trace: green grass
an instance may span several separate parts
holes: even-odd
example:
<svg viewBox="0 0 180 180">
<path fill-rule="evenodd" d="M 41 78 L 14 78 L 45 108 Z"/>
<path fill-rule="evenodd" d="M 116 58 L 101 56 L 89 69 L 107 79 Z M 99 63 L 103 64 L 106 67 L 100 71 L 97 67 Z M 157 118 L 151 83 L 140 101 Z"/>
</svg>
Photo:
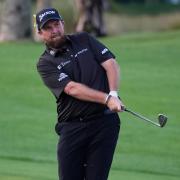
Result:
<svg viewBox="0 0 180 180">
<path fill-rule="evenodd" d="M 119 93 L 125 105 L 137 112 L 139 112 L 150 118 L 155 119 L 157 114 L 161 112 L 167 114 L 169 118 L 167 126 L 162 129 L 152 126 L 126 113 L 121 114 L 122 123 L 120 136 L 114 158 L 110 175 L 109 180 L 127 179 L 132 180 L 176 180 L 180 179 L 180 120 L 180 110 L 179 112 L 180 100 L 179 92 L 180 86 L 180 63 L 179 59 L 180 39 L 180 32 L 176 31 L 175 32 L 134 34 L 101 39 L 116 55 L 116 57 L 121 67 L 121 87 Z M 43 49 L 42 44 L 35 44 L 31 42 L 21 42 L 17 43 L 10 43 L 0 44 L 0 53 L 1 57 L 0 62 L 0 180 L 53 180 L 57 179 L 56 145 L 58 138 L 54 132 L 54 125 L 56 121 L 56 107 L 53 96 L 43 85 L 36 71 L 36 62 Z"/>
</svg>

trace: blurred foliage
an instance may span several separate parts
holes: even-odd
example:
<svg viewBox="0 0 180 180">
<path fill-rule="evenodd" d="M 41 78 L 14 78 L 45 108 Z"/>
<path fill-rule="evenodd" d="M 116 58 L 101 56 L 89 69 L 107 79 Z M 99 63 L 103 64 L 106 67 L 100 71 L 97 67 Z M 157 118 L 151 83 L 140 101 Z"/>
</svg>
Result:
<svg viewBox="0 0 180 180">
<path fill-rule="evenodd" d="M 169 3 L 172 1 L 170 0 L 111 0 L 113 1 L 121 3 L 126 3 L 124 4 L 133 3 L 140 3 L 145 4 L 145 3 L 149 4 L 153 3 L 151 4 L 162 3 Z"/>
<path fill-rule="evenodd" d="M 118 21 L 118 23 L 114 23 L 117 24 L 119 23 L 119 15 L 123 15 L 131 17 L 135 16 L 139 17 L 138 16 L 142 17 L 144 15 L 148 15 L 152 16 L 168 14 L 176 12 L 180 12 L 180 4 L 176 4 L 176 5 L 168 3 L 164 3 L 171 0 L 146 0 L 146 2 L 148 1 L 155 2 L 150 4 L 145 3 L 145 0 L 107 0 L 109 3 L 109 7 L 106 11 L 106 17 L 109 22 L 109 20 L 111 21 L 109 25 L 111 26 L 113 24 L 110 18 L 114 17 L 118 17 L 117 18 L 113 18 L 113 22 Z M 63 16 L 65 23 L 66 32 L 70 33 L 74 31 L 75 25 L 77 21 L 77 15 L 78 13 L 75 4 L 74 0 L 60 0 L 62 1 L 56 0 L 51 1 L 53 2 L 52 6 L 59 10 L 60 14 Z M 36 0 L 32 0 L 32 14 L 36 14 L 36 6 L 35 4 Z M 2 2 L 6 0 L 0 0 L 0 25 L 2 19 L 1 10 L 3 9 Z M 176 24 L 174 24 L 172 29 L 179 29 L 179 22 Z M 116 31 L 116 32 L 119 31 L 118 27 Z M 114 28 L 112 29 L 116 28 L 114 24 Z M 125 26 L 125 24 L 122 25 Z"/>
<path fill-rule="evenodd" d="M 65 22 L 65 25 L 66 31 L 71 32 L 74 30 L 75 23 L 76 21 L 77 13 L 76 9 L 74 5 L 74 0 L 60 0 L 62 1 L 57 0 L 53 0 L 52 3 L 52 7 L 55 7 L 59 12 L 63 18 Z M 32 0 L 32 14 L 36 14 L 36 0 Z"/>
<path fill-rule="evenodd" d="M 128 3 L 124 3 L 123 4 L 123 0 L 109 0 L 111 8 L 108 10 L 112 13 L 124 14 L 131 15 L 142 15 L 146 14 L 155 15 L 166 13 L 179 12 L 180 10 L 180 4 L 176 4 L 176 5 L 168 3 L 161 1 L 154 3 L 146 4 L 144 0 L 127 0 L 126 2 L 130 2 Z M 124 0 L 124 2 L 126 1 Z"/>
</svg>

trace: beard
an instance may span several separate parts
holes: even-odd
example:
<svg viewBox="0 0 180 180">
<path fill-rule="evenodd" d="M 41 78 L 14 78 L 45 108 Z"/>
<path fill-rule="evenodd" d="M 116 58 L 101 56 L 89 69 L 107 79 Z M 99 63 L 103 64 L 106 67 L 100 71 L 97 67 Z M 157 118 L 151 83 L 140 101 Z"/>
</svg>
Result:
<svg viewBox="0 0 180 180">
<path fill-rule="evenodd" d="M 47 41 L 46 39 L 46 44 L 50 47 L 56 49 L 60 48 L 65 43 L 66 39 L 65 35 L 63 34 L 57 33 L 59 34 L 55 34 L 51 35 L 51 36 Z"/>
</svg>

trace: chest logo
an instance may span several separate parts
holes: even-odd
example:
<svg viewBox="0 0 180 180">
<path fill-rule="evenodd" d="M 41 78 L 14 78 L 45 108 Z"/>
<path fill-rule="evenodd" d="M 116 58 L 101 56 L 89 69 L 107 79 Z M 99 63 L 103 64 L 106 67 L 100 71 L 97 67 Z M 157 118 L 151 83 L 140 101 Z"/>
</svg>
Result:
<svg viewBox="0 0 180 180">
<path fill-rule="evenodd" d="M 58 65 L 57 67 L 60 71 L 62 68 L 63 67 L 70 63 L 72 61 L 69 60 L 64 62 L 63 62 Z"/>
<path fill-rule="evenodd" d="M 82 54 L 87 51 L 89 50 L 86 48 L 84 49 L 83 49 L 79 51 L 75 54 L 75 58 L 76 57 L 81 54 Z"/>
</svg>

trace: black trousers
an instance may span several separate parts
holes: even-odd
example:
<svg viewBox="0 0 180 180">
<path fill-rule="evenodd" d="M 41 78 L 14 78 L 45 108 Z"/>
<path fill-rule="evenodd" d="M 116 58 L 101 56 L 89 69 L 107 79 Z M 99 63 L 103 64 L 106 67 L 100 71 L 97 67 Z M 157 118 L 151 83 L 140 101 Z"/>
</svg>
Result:
<svg viewBox="0 0 180 180">
<path fill-rule="evenodd" d="M 114 113 L 112 114 L 104 115 L 100 117 L 91 119 L 86 122 L 82 121 L 83 122 L 66 122 L 60 123 L 58 129 L 58 133 L 60 137 L 57 149 L 58 164 L 59 178 L 61 180 L 107 180 L 113 157 L 114 152 L 116 145 L 119 133 L 120 127 L 120 120 L 118 114 Z"/>
</svg>

